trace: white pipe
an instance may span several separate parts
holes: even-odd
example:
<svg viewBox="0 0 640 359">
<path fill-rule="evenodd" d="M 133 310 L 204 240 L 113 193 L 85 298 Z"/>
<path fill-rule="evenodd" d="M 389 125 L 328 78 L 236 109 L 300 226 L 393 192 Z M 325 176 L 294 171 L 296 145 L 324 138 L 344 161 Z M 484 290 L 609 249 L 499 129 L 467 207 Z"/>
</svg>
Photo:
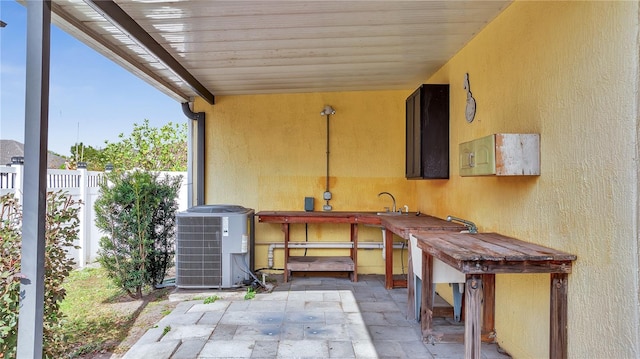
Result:
<svg viewBox="0 0 640 359">
<path fill-rule="evenodd" d="M 349 249 L 353 247 L 353 242 L 289 242 L 288 247 L 295 249 L 302 248 L 325 249 L 340 249 L 347 248 Z M 268 250 L 268 267 L 269 269 L 273 268 L 274 256 L 274 248 L 284 248 L 284 243 L 270 243 Z M 358 242 L 358 249 L 384 249 L 384 243 L 382 242 Z M 394 243 L 394 248 L 403 248 L 407 246 L 402 243 Z"/>
</svg>

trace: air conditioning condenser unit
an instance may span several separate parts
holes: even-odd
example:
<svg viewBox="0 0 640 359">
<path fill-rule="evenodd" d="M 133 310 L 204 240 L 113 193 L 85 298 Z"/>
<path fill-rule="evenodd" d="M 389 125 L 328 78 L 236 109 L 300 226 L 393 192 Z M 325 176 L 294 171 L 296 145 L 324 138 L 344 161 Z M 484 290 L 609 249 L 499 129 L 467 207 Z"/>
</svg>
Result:
<svg viewBox="0 0 640 359">
<path fill-rule="evenodd" d="M 193 207 L 176 215 L 177 228 L 176 243 L 176 288 L 227 288 L 240 287 L 250 279 L 252 249 L 254 241 L 254 210 L 235 205 L 203 205 Z"/>
</svg>

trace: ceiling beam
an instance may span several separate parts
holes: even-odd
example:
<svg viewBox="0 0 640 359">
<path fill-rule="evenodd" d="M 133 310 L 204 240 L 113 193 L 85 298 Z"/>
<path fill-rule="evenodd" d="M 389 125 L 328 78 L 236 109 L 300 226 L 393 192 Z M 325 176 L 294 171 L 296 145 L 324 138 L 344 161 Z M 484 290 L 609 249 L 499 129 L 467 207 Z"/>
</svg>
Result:
<svg viewBox="0 0 640 359">
<path fill-rule="evenodd" d="M 180 84 L 172 82 L 156 73 L 155 68 L 148 66 L 141 62 L 136 61 L 136 54 L 132 54 L 126 51 L 126 47 L 118 46 L 96 32 L 89 24 L 89 22 L 79 20 L 68 12 L 66 8 L 57 3 L 52 3 L 52 20 L 58 27 L 87 45 L 122 67 L 145 81 L 170 97 L 181 103 L 190 100 L 190 96 L 185 91 L 186 86 L 181 82 Z M 108 23 L 107 18 L 102 21 Z M 87 5 L 91 11 L 93 9 Z"/>
<path fill-rule="evenodd" d="M 85 2 L 133 40 L 145 49 L 160 62 L 189 85 L 197 94 L 211 104 L 215 104 L 215 96 L 203 85 L 166 50 L 121 8 L 116 3 L 111 0 L 85 0 Z"/>
</svg>

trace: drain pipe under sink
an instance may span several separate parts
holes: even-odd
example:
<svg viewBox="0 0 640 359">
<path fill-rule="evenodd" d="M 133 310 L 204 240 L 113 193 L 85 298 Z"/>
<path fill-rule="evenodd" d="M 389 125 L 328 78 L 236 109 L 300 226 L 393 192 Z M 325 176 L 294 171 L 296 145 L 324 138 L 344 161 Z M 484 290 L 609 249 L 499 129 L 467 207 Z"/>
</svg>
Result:
<svg viewBox="0 0 640 359">
<path fill-rule="evenodd" d="M 299 243 L 295 242 L 289 242 L 288 247 L 291 249 L 305 248 L 318 249 L 349 249 L 353 247 L 351 242 L 303 242 Z M 268 268 L 272 270 L 274 263 L 274 252 L 275 248 L 284 248 L 284 243 L 270 243 L 268 250 Z M 358 242 L 358 249 L 384 249 L 384 242 Z M 394 248 L 399 248 L 407 247 L 403 243 L 394 243 Z"/>
</svg>

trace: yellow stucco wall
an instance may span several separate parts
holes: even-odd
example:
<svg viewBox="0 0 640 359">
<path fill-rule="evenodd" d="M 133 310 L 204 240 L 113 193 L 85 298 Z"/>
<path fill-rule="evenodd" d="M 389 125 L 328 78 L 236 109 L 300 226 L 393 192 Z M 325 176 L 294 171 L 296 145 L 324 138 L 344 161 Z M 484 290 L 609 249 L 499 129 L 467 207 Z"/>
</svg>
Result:
<svg viewBox="0 0 640 359">
<path fill-rule="evenodd" d="M 217 96 L 215 106 L 209 106 L 200 100 L 196 104 L 198 111 L 206 112 L 206 203 L 225 203 L 238 204 L 257 210 L 304 210 L 304 197 L 315 197 L 315 210 L 321 212 L 326 181 L 326 117 L 319 114 L 326 104 L 334 107 L 336 114 L 330 117 L 330 190 L 334 196 L 330 203 L 335 211 L 379 211 L 392 204 L 388 197 L 377 197 L 379 192 L 388 191 L 394 194 L 399 206 L 408 205 L 411 210 L 415 210 L 415 187 L 404 178 L 405 98 L 411 93 L 406 91 L 347 92 L 304 94 L 237 96 Z M 257 223 L 256 268 L 267 267 L 267 243 L 282 242 L 283 236 L 279 225 Z M 309 225 L 308 234 L 310 241 L 343 241 L 349 238 L 349 225 Z M 360 273 L 383 273 L 384 264 L 380 250 L 360 250 L 358 267 Z M 381 241 L 381 229 L 359 226 L 359 241 Z M 304 225 L 293 225 L 292 240 L 305 241 Z M 276 250 L 274 267 L 282 269 L 282 251 Z M 397 271 L 401 272 L 400 250 L 396 252 Z"/>
<path fill-rule="evenodd" d="M 475 221 L 481 231 L 496 232 L 574 253 L 579 257 L 569 278 L 569 358 L 638 358 L 640 354 L 637 200 L 638 48 L 638 2 L 514 2 L 425 83 L 451 83 L 451 179 L 434 181 L 408 181 L 404 179 L 404 99 L 414 90 L 243 96 L 218 96 L 214 107 L 197 100 L 195 110 L 207 112 L 206 203 L 233 203 L 260 210 L 302 210 L 304 196 L 316 197 L 316 210 L 321 210 L 325 171 L 325 118 L 318 113 L 328 103 L 338 111 L 331 119 L 331 185 L 333 210 L 381 210 L 389 201 L 376 197 L 380 190 L 395 193 L 399 204 L 443 218 L 450 214 Z M 516 358 L 548 358 L 548 275 L 521 275 L 498 275 L 496 279 L 496 326 L 499 343 Z M 528 133 L 540 133 L 542 176 L 514 178 L 462 177 L 458 176 L 457 144 L 493 133 Z M 257 224 L 256 267 L 266 267 L 266 244 L 283 240 L 278 225 Z M 464 72 L 470 74 L 471 89 L 479 107 L 474 123 L 468 125 L 463 117 L 466 97 L 462 84 Z M 348 237 L 348 228 L 309 226 L 309 240 L 332 241 Z M 360 273 L 383 273 L 383 264 L 378 251 L 359 251 Z M 361 240 L 380 240 L 379 229 L 361 228 Z M 304 240 L 304 227 L 294 228 L 293 240 Z M 281 252 L 277 253 L 274 267 L 282 267 Z"/>
<path fill-rule="evenodd" d="M 637 202 L 638 44 L 638 2 L 519 2 L 511 5 L 426 83 L 451 83 L 451 179 L 444 184 L 421 181 L 417 186 L 418 205 L 426 212 L 442 217 L 451 214 L 475 221 L 481 231 L 496 232 L 574 253 L 578 259 L 569 278 L 569 358 L 639 358 Z M 548 339 L 549 283 L 547 275 L 497 275 L 496 280 L 496 329 L 499 343 L 516 358 L 548 358 Z M 457 144 L 490 134 L 501 133 L 541 133 L 541 176 L 520 178 L 460 177 L 458 173 Z M 471 89 L 478 109 L 475 121 L 469 125 L 464 118 L 466 95 L 462 85 L 465 72 L 470 74 Z"/>
</svg>

